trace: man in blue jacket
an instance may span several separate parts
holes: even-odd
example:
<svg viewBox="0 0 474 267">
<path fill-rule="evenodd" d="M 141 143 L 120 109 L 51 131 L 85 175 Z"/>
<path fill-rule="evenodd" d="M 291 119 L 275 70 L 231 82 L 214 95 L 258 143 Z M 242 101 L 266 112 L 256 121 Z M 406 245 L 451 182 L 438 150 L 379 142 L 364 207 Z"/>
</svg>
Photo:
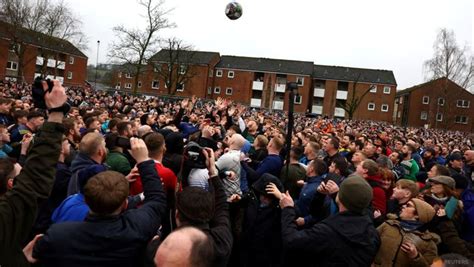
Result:
<svg viewBox="0 0 474 267">
<path fill-rule="evenodd" d="M 128 181 L 122 174 L 112 171 L 101 172 L 90 179 L 84 189 L 85 200 L 90 209 L 90 213 L 84 222 L 69 222 L 53 225 L 43 237 L 38 236 L 23 250 L 31 263 L 37 260 L 47 266 L 136 266 L 141 262 L 143 249 L 157 232 L 166 206 L 166 197 L 156 170 L 154 161 L 149 159 L 147 147 L 142 139 L 131 138 L 131 154 L 136 161 L 142 179 L 145 199 L 143 204 L 140 208 L 121 212 L 127 208 L 129 189 Z"/>
</svg>

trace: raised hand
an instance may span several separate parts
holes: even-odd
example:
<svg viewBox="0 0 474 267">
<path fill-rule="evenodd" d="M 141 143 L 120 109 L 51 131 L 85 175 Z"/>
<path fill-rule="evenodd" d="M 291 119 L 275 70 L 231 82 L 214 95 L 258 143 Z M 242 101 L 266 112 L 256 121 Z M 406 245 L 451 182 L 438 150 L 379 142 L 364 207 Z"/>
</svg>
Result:
<svg viewBox="0 0 474 267">
<path fill-rule="evenodd" d="M 214 151 L 210 148 L 203 148 L 203 153 L 206 159 L 206 165 L 209 172 L 209 177 L 213 177 L 218 175 L 218 171 L 215 164 L 215 158 Z"/>
<path fill-rule="evenodd" d="M 181 103 L 181 108 L 185 109 L 187 108 L 189 103 L 189 99 L 187 98 L 186 98 L 182 100 Z"/>
<path fill-rule="evenodd" d="M 61 107 L 67 100 L 67 96 L 65 90 L 65 89 L 60 83 L 58 80 L 53 80 L 54 85 L 51 92 L 46 92 L 44 97 L 47 108 L 50 109 Z M 43 89 L 47 90 L 48 88 L 47 84 L 44 80 L 42 83 L 43 85 Z"/>
<path fill-rule="evenodd" d="M 282 194 L 274 183 L 269 183 L 266 187 L 266 191 L 269 195 L 270 194 L 274 195 L 277 199 L 281 200 L 282 198 Z"/>
<path fill-rule="evenodd" d="M 294 207 L 294 202 L 288 191 L 284 194 L 282 194 L 282 197 L 279 204 L 282 209 L 288 207 Z"/>
<path fill-rule="evenodd" d="M 131 148 L 130 153 L 137 163 L 138 164 L 145 161 L 149 159 L 148 152 L 148 150 L 143 140 L 138 138 L 131 138 L 130 140 Z"/>
</svg>

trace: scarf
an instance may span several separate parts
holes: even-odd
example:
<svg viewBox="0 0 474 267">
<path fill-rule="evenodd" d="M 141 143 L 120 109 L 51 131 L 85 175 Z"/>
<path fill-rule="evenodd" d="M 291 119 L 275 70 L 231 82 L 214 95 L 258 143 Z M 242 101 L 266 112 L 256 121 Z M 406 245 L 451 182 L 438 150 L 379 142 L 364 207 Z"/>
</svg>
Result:
<svg viewBox="0 0 474 267">
<path fill-rule="evenodd" d="M 415 231 L 423 225 L 423 223 L 416 221 L 400 220 L 400 225 L 404 231 L 409 232 Z"/>
</svg>

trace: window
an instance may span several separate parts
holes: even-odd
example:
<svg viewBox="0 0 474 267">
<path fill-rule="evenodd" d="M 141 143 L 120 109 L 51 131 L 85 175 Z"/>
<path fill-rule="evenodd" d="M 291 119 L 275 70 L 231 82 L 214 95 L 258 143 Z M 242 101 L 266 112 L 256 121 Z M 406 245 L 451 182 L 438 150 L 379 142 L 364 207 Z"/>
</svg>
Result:
<svg viewBox="0 0 474 267">
<path fill-rule="evenodd" d="M 9 47 L 9 51 L 13 52 L 18 51 L 20 51 L 20 46 L 21 48 L 20 44 L 15 43 L 11 43 Z"/>
<path fill-rule="evenodd" d="M 403 104 L 403 97 L 400 97 L 399 102 L 399 104 Z"/>
<path fill-rule="evenodd" d="M 222 77 L 222 75 L 223 71 L 219 69 L 220 70 L 216 70 L 216 77 Z"/>
<path fill-rule="evenodd" d="M 440 106 L 444 106 L 445 102 L 445 99 L 443 98 L 438 98 L 438 105 Z"/>
<path fill-rule="evenodd" d="M 130 73 L 126 73 L 125 76 L 125 77 L 129 79 L 132 78 Z"/>
<path fill-rule="evenodd" d="M 456 116 L 455 118 L 455 122 L 461 124 L 467 124 L 468 120 L 469 119 L 465 116 Z"/>
<path fill-rule="evenodd" d="M 120 81 L 119 83 L 118 81 L 115 88 L 118 89 L 120 89 L 121 85 Z"/>
<path fill-rule="evenodd" d="M 232 95 L 233 91 L 233 89 L 231 88 L 226 88 L 226 95 Z"/>
<path fill-rule="evenodd" d="M 373 84 L 370 86 L 370 92 L 372 93 L 376 93 L 377 91 L 377 85 Z"/>
<path fill-rule="evenodd" d="M 457 107 L 465 108 L 469 108 L 470 105 L 470 101 L 466 100 L 457 100 Z"/>
<path fill-rule="evenodd" d="M 220 90 L 221 91 L 220 87 L 215 87 L 214 90 L 214 94 L 220 94 Z M 217 77 L 217 72 L 216 75 Z"/>
<path fill-rule="evenodd" d="M 297 82 L 298 86 L 303 86 L 304 84 L 304 77 L 297 77 L 296 80 L 296 84 Z"/>
<path fill-rule="evenodd" d="M 207 93 L 209 96 L 212 92 L 212 88 L 210 87 L 208 87 L 207 92 Z"/>
<path fill-rule="evenodd" d="M 133 88 L 132 87 L 131 83 L 126 83 L 125 86 L 125 88 L 129 89 Z"/>
<path fill-rule="evenodd" d="M 161 64 L 155 64 L 153 70 L 155 72 L 159 72 L 161 69 Z"/>
<path fill-rule="evenodd" d="M 159 87 L 159 81 L 155 80 L 153 81 L 152 82 L 152 87 L 151 85 L 152 89 L 158 89 Z"/>
<path fill-rule="evenodd" d="M 7 66 L 6 68 L 10 70 L 17 70 L 18 68 L 18 64 L 17 62 L 9 61 L 7 62 Z"/>
<path fill-rule="evenodd" d="M 390 94 L 391 90 L 392 89 L 388 86 L 384 86 L 383 93 L 386 94 Z"/>
<path fill-rule="evenodd" d="M 69 59 L 69 64 L 74 64 L 74 57 L 70 56 Z"/>
<path fill-rule="evenodd" d="M 401 116 L 401 111 L 398 111 L 397 116 L 399 119 Z"/>
<path fill-rule="evenodd" d="M 74 74 L 70 71 L 68 71 L 67 76 L 68 79 L 72 79 L 73 75 Z"/>
<path fill-rule="evenodd" d="M 141 89 L 142 84 L 141 80 L 140 82 L 139 80 L 137 85 L 139 89 L 140 87 Z"/>
<path fill-rule="evenodd" d="M 179 92 L 183 92 L 184 90 L 184 83 L 178 83 L 176 87 L 176 91 Z"/>
<path fill-rule="evenodd" d="M 234 71 L 228 71 L 228 78 L 234 78 L 235 74 Z"/>
<path fill-rule="evenodd" d="M 182 74 L 186 74 L 186 66 L 184 65 L 180 65 L 180 69 L 179 73 Z"/>
<path fill-rule="evenodd" d="M 422 111 L 420 115 L 420 119 L 423 120 L 427 120 L 427 112 L 426 111 Z"/>
<path fill-rule="evenodd" d="M 388 112 L 389 108 L 389 105 L 387 104 L 382 104 L 381 107 L 381 111 L 384 112 Z"/>
<path fill-rule="evenodd" d="M 118 78 L 121 78 L 122 76 L 122 72 L 118 72 Z"/>
<path fill-rule="evenodd" d="M 436 120 L 441 122 L 443 119 L 443 114 L 441 113 L 437 113 L 436 118 Z"/>
<path fill-rule="evenodd" d="M 422 104 L 429 104 L 429 96 L 423 96 L 422 100 Z"/>
<path fill-rule="evenodd" d="M 213 71 L 211 68 L 209 71 L 209 77 L 213 77 Z"/>
<path fill-rule="evenodd" d="M 301 104 L 302 102 L 302 96 L 300 95 L 296 95 L 294 98 L 294 103 L 297 104 Z"/>
<path fill-rule="evenodd" d="M 371 111 L 375 110 L 375 103 L 368 103 L 368 110 L 372 110 Z"/>
</svg>

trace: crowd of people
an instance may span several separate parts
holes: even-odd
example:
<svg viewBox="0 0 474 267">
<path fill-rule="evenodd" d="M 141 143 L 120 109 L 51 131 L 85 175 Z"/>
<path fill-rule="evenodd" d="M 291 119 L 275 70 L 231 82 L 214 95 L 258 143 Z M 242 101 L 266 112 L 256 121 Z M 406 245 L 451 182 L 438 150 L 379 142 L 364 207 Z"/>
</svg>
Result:
<svg viewBox="0 0 474 267">
<path fill-rule="evenodd" d="M 400 127 L 384 122 L 339 120 L 295 114 L 294 129 L 288 134 L 288 113 L 254 109 L 222 98 L 210 101 L 196 98 L 172 99 L 96 91 L 87 87 L 64 88 L 56 80 L 53 89 L 43 82 L 44 106 L 40 106 L 32 84 L 1 83 L 0 89 L 0 266 L 181 266 L 474 266 L 474 134 L 422 128 Z"/>
</svg>

